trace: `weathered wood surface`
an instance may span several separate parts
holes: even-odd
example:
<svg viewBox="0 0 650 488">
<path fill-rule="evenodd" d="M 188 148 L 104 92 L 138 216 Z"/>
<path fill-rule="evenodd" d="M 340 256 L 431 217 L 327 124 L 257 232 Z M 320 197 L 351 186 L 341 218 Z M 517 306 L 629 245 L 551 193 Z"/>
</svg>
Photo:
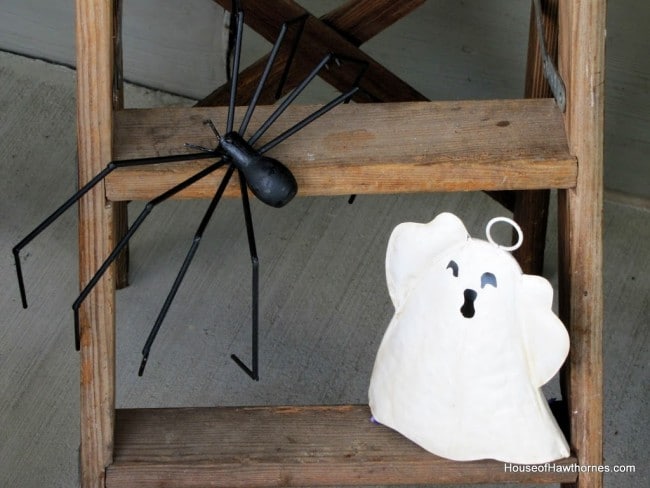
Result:
<svg viewBox="0 0 650 488">
<path fill-rule="evenodd" d="M 294 173 L 298 181 L 300 195 L 330 195 L 499 189 L 566 188 L 574 186 L 577 169 L 574 158 L 568 154 L 561 115 L 551 100 L 511 100 L 507 101 L 434 102 L 416 102 L 396 104 L 369 104 L 340 106 L 269 152 L 274 157 L 284 162 Z M 224 108 L 129 110 L 116 113 L 115 159 L 124 159 L 173 154 L 188 150 L 183 147 L 186 142 L 211 146 L 216 145 L 215 137 L 201 122 L 210 117 L 219 127 L 225 116 Z M 207 165 L 206 161 L 120 169 L 107 177 L 107 197 L 112 200 L 145 200 L 153 198 Z M 215 173 L 180 194 L 183 198 L 201 198 L 211 196 L 222 173 Z M 299 106 L 289 109 L 278 122 L 272 133 L 276 135 L 312 111 L 315 107 Z M 256 128 L 269 112 L 270 107 L 259 107 L 251 127 Z M 230 196 L 239 194 L 235 181 L 227 192 Z"/>
<path fill-rule="evenodd" d="M 559 58 L 560 72 L 567 86 L 567 101 L 566 124 L 571 152 L 577 156 L 580 169 L 576 188 L 560 192 L 559 208 L 560 304 L 561 317 L 569 329 L 571 340 L 571 353 L 567 361 L 565 374 L 571 422 L 571 443 L 581 465 L 600 465 L 603 461 L 603 372 L 602 349 L 603 306 L 602 245 L 604 74 L 605 18 L 605 0 L 576 0 L 560 2 L 559 18 L 560 22 Z M 578 487 L 597 488 L 602 486 L 602 473 L 586 472 L 579 475 Z"/>
<path fill-rule="evenodd" d="M 112 456 L 115 397 L 115 272 L 111 269 L 97 285 L 80 308 L 81 349 L 80 354 L 81 380 L 80 388 L 81 432 L 80 466 L 82 487 L 97 488 L 104 486 L 104 467 L 111 462 Z M 77 68 L 77 113 L 79 180 L 82 185 L 103 168 L 111 158 L 112 144 L 113 84 L 113 29 L 112 0 L 76 0 Z M 105 199 L 103 185 L 100 184 L 79 201 L 79 270 L 81 288 L 87 283 L 113 247 L 116 229 L 113 208 Z"/>
<path fill-rule="evenodd" d="M 434 456 L 390 429 L 371 422 L 368 406 L 326 406 L 290 407 L 147 409 L 117 411 L 114 464 L 107 468 L 107 487 L 151 486 L 204 487 L 303 486 L 395 484 L 468 483 L 479 481 L 503 482 L 510 481 L 546 483 L 575 480 L 576 473 L 539 472 L 533 473 L 508 472 L 502 462 L 487 460 L 468 462 L 454 462 Z M 554 463 L 563 466 L 572 464 L 576 459 L 567 457 Z"/>
<path fill-rule="evenodd" d="M 113 0 L 113 37 L 113 68 L 114 74 L 113 81 L 112 102 L 114 111 L 124 108 L 123 58 L 122 31 L 123 0 Z M 116 288 L 120 289 L 128 286 L 129 256 L 129 250 L 128 245 L 122 252 L 115 263 L 116 273 L 115 278 Z M 116 234 L 116 241 L 120 239 L 127 231 L 128 227 L 128 202 L 117 202 L 113 204 Z"/>
<path fill-rule="evenodd" d="M 349 40 L 358 46 L 369 40 L 391 25 L 412 12 L 425 3 L 425 0 L 406 0 L 398 2 L 391 0 L 350 0 L 322 17 L 323 22 L 331 26 L 342 34 Z"/>
<path fill-rule="evenodd" d="M 542 275 L 544 268 L 544 256 L 550 197 L 550 189 L 514 192 L 513 219 L 519 223 L 526 238 L 520 248 L 513 252 L 524 273 Z M 532 5 L 529 32 L 529 39 L 525 85 L 525 98 L 552 98 L 553 94 L 543 72 L 543 64 L 536 25 L 534 7 Z M 557 64 L 558 17 L 558 0 L 541 0 L 542 16 L 546 49 Z M 513 241 L 518 237 L 513 234 Z"/>
</svg>

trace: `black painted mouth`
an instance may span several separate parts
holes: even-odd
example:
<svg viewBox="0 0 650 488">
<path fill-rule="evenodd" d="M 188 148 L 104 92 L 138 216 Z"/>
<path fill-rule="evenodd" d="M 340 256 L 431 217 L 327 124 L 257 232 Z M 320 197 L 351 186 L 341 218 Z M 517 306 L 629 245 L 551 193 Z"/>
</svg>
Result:
<svg viewBox="0 0 650 488">
<path fill-rule="evenodd" d="M 465 318 L 472 318 L 475 314 L 474 302 L 477 297 L 477 292 L 471 289 L 464 289 L 464 303 L 460 309 L 460 311 Z"/>
</svg>

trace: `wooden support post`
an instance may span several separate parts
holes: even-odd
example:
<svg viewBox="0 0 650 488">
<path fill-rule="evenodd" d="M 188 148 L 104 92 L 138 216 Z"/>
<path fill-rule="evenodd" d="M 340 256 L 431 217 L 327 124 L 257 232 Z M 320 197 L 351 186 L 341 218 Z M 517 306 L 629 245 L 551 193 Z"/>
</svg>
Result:
<svg viewBox="0 0 650 488">
<path fill-rule="evenodd" d="M 534 191 L 516 191 L 513 210 L 514 218 L 522 228 L 525 238 L 521 247 L 513 253 L 521 266 L 524 273 L 542 275 L 543 271 L 545 243 L 547 227 L 550 190 L 536 190 Z M 532 6 L 530 19 L 529 40 L 525 86 L 525 98 L 547 98 L 554 97 L 544 75 L 542 59 L 536 27 L 534 6 Z M 558 13 L 558 0 L 542 0 L 544 34 L 547 52 L 557 63 Z M 516 234 L 513 239 L 517 238 Z"/>
<path fill-rule="evenodd" d="M 113 111 L 123 109 L 124 105 L 123 76 L 122 35 L 121 31 L 122 11 L 123 0 L 113 0 L 113 82 L 112 99 Z M 117 290 L 128 286 L 129 261 L 129 246 L 127 245 L 115 262 L 116 272 L 115 283 Z M 114 208 L 115 230 L 116 242 L 125 235 L 128 229 L 128 202 L 114 202 Z"/>
<path fill-rule="evenodd" d="M 115 396 L 115 332 L 114 321 L 115 299 L 115 273 L 111 269 L 85 301 L 80 310 L 81 340 L 80 360 L 81 366 L 80 397 L 81 419 L 81 439 L 80 462 L 81 480 L 83 488 L 98 488 L 104 486 L 105 467 L 112 462 Z M 84 183 L 106 166 L 111 159 L 112 144 L 113 30 L 112 0 L 76 0 L 77 96 L 77 114 L 79 183 Z M 79 219 L 80 287 L 87 282 L 114 246 L 115 232 L 114 208 L 105 200 L 104 184 L 99 184 L 79 202 Z"/>
<path fill-rule="evenodd" d="M 603 397 L 602 342 L 603 305 L 602 284 L 603 127 L 604 97 L 605 0 L 561 0 L 560 5 L 560 73 L 567 86 L 567 101 L 566 124 L 570 151 L 577 157 L 579 169 L 576 188 L 559 191 L 560 301 L 560 315 L 568 327 L 571 339 L 571 351 L 565 371 L 571 424 L 571 445 L 581 466 L 593 466 L 602 464 L 602 411 Z M 576 486 L 598 488 L 602 486 L 602 472 L 580 472 Z"/>
</svg>

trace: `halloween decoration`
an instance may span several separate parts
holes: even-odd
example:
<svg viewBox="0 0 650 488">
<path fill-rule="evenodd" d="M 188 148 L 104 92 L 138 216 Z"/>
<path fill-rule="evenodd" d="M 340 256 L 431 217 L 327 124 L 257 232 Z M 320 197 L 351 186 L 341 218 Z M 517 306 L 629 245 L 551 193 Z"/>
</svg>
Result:
<svg viewBox="0 0 650 488">
<path fill-rule="evenodd" d="M 558 371 L 568 354 L 569 340 L 565 327 L 552 311 L 553 290 L 549 282 L 542 277 L 523 274 L 515 259 L 507 252 L 520 246 L 523 237 L 518 226 L 510 219 L 499 218 L 489 222 L 486 233 L 490 242 L 470 237 L 461 220 L 451 213 L 442 213 L 428 224 L 402 223 L 395 228 L 389 240 L 386 259 L 386 274 L 389 293 L 395 308 L 395 313 L 385 333 L 377 354 L 369 388 L 369 401 L 373 417 L 378 422 L 392 428 L 434 454 L 454 460 L 474 460 L 487 458 L 516 463 L 542 463 L 569 456 L 569 448 L 540 389 Z M 503 249 L 494 243 L 490 234 L 492 224 L 500 219 L 510 222 L 519 233 L 519 243 Z"/>
<path fill-rule="evenodd" d="M 146 218 L 156 206 L 223 166 L 228 167 L 201 221 L 185 259 L 176 277 L 143 349 L 139 375 L 143 374 L 152 345 L 193 258 L 206 228 L 233 174 L 238 173 L 252 268 L 252 367 L 248 366 L 235 355 L 231 358 L 252 378 L 258 380 L 258 325 L 259 265 L 248 193 L 248 188 L 257 199 L 273 207 L 283 207 L 297 194 L 297 183 L 292 173 L 283 163 L 265 155 L 271 149 L 341 103 L 347 103 L 359 89 L 358 84 L 365 69 L 365 64 L 346 58 L 340 58 L 331 53 L 327 54 L 278 106 L 264 123 L 248 138 L 244 137 L 254 111 L 288 29 L 287 23 L 283 25 L 238 130 L 234 129 L 235 104 L 241 54 L 244 14 L 239 1 L 234 1 L 231 23 L 231 37 L 234 43 L 232 51 L 232 67 L 228 74 L 230 93 L 225 132 L 221 136 L 211 119 L 204 122 L 217 138 L 217 146 L 213 149 L 191 144 L 185 146 L 198 152 L 148 158 L 112 161 L 98 174 L 83 186 L 13 248 L 18 281 L 23 307 L 28 308 L 19 252 L 76 202 L 114 170 L 125 167 L 205 159 L 216 160 L 204 169 L 148 202 L 122 238 L 73 303 L 76 350 L 80 349 L 79 309 L 83 301 L 125 247 Z M 352 87 L 259 148 L 256 143 L 288 107 L 323 69 L 328 69 L 331 62 L 356 64 L 360 71 Z"/>
</svg>

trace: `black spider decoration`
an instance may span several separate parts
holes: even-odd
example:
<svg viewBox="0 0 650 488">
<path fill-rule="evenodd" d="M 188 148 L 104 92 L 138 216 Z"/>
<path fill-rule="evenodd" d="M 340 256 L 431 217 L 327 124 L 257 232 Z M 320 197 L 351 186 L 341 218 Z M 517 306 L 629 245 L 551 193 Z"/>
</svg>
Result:
<svg viewBox="0 0 650 488">
<path fill-rule="evenodd" d="M 15 246 L 13 250 L 20 293 L 23 307 L 28 308 L 19 252 L 91 189 L 117 168 L 203 159 L 217 159 L 212 164 L 147 203 L 144 208 L 115 247 L 83 289 L 73 304 L 76 350 L 80 349 L 79 307 L 127 244 L 154 207 L 225 165 L 227 169 L 198 227 L 189 250 L 153 326 L 142 351 L 142 359 L 138 374 L 143 374 L 152 345 L 193 258 L 206 228 L 234 172 L 238 173 L 252 268 L 252 364 L 250 368 L 233 353 L 232 358 L 253 380 L 259 380 L 258 351 L 258 327 L 259 265 L 247 188 L 261 201 L 273 207 L 283 207 L 297 194 L 297 183 L 289 169 L 280 162 L 264 155 L 268 151 L 341 103 L 348 102 L 359 89 L 358 85 L 364 70 L 363 66 L 351 89 L 335 98 L 261 147 L 253 147 L 266 131 L 321 71 L 332 61 L 342 59 L 331 53 L 327 54 L 278 106 L 269 117 L 248 140 L 243 137 L 288 29 L 288 24 L 283 24 L 238 131 L 233 129 L 236 97 L 241 52 L 244 14 L 239 1 L 233 1 L 234 29 L 234 47 L 232 67 L 229 73 L 230 94 L 225 133 L 221 135 L 211 120 L 204 121 L 216 136 L 218 143 L 214 149 L 190 144 L 185 145 L 201 152 L 196 153 L 113 161 L 75 193 Z"/>
</svg>

